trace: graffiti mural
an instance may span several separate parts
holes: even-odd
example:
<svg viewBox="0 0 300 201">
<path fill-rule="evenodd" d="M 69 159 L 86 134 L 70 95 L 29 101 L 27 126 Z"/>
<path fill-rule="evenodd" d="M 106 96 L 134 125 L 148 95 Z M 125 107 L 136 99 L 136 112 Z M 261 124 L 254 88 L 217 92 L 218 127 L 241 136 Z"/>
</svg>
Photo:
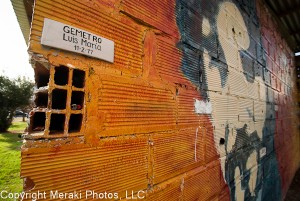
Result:
<svg viewBox="0 0 300 201">
<path fill-rule="evenodd" d="M 198 79 L 195 74 L 187 73 L 189 67 L 183 60 L 182 72 L 199 88 L 199 92 L 206 101 L 211 103 L 212 107 L 211 120 L 215 128 L 214 135 L 215 146 L 221 158 L 221 166 L 224 178 L 229 186 L 232 200 L 270 200 L 281 200 L 281 187 L 277 161 L 273 146 L 275 121 L 271 114 L 274 105 L 268 103 L 267 86 L 264 79 L 263 74 L 255 73 L 255 68 L 267 69 L 266 63 L 263 59 L 263 52 L 257 52 L 256 46 L 261 46 L 261 38 L 259 34 L 259 25 L 254 1 L 244 4 L 236 2 L 222 1 L 204 1 L 191 1 L 185 2 L 177 1 L 177 23 L 180 30 L 182 46 L 192 49 L 200 53 L 201 63 L 198 70 L 202 73 Z M 189 59 L 184 55 L 182 60 Z M 255 89 L 258 93 L 253 93 Z"/>
</svg>

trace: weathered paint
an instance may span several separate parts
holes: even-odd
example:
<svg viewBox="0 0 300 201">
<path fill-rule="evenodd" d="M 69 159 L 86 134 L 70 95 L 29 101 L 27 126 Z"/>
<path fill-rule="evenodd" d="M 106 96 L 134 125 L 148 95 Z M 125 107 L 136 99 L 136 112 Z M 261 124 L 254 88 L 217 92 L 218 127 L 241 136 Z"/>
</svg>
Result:
<svg viewBox="0 0 300 201">
<path fill-rule="evenodd" d="M 22 149 L 21 175 L 25 180 L 24 190 L 32 192 L 56 190 L 67 193 L 89 190 L 116 193 L 124 199 L 126 193 L 145 196 L 144 199 L 155 200 L 281 200 L 285 194 L 295 171 L 299 165 L 299 138 L 296 118 L 293 113 L 294 65 L 291 51 L 280 35 L 276 24 L 262 2 L 249 1 L 165 0 L 125 0 L 65 1 L 36 0 L 34 10 L 29 48 L 35 68 L 37 84 L 41 87 L 37 106 L 32 113 L 30 130 Z M 81 55 L 43 46 L 40 41 L 45 17 L 70 25 L 114 41 L 115 45 L 114 64 Z M 81 104 L 82 109 L 72 110 L 73 103 Z M 73 86 L 81 76 L 80 86 Z"/>
<path fill-rule="evenodd" d="M 195 73 L 190 73 L 186 69 L 190 68 L 189 65 L 182 64 L 183 73 L 192 81 L 195 86 L 205 89 L 199 91 L 212 102 L 213 111 L 212 116 L 212 122 L 216 130 L 214 134 L 217 149 L 220 156 L 227 158 L 221 161 L 221 166 L 226 182 L 231 190 L 231 200 L 282 200 L 282 190 L 286 193 L 286 187 L 282 186 L 283 175 L 279 174 L 280 168 L 276 156 L 283 154 L 278 150 L 274 150 L 274 141 L 276 122 L 276 108 L 285 107 L 273 99 L 273 94 L 294 97 L 286 91 L 281 91 L 277 85 L 277 81 L 283 82 L 289 88 L 289 82 L 294 79 L 290 74 L 286 80 L 280 80 L 281 74 L 271 66 L 277 61 L 276 68 L 282 68 L 282 72 L 287 76 L 287 68 L 293 69 L 292 63 L 287 64 L 287 58 L 291 59 L 287 47 L 280 43 L 273 43 L 279 50 L 287 52 L 269 52 L 264 42 L 264 26 L 271 26 L 266 24 L 261 27 L 261 22 L 257 15 L 255 2 L 219 1 L 192 1 L 187 4 L 179 0 L 177 8 L 179 13 L 177 22 L 179 26 L 184 46 L 197 49 L 203 52 L 202 60 L 203 66 L 199 66 L 199 71 L 203 72 L 204 76 L 203 84 L 196 81 Z M 254 74 L 254 66 L 262 65 L 265 74 Z M 291 124 L 291 129 L 296 127 L 295 121 L 290 117 L 280 117 Z M 263 157 L 259 153 L 262 148 L 266 149 L 267 156 Z M 291 163 L 290 178 L 296 169 L 295 165 Z M 268 27 L 273 33 L 278 35 L 274 24 L 270 24 L 274 27 Z M 297 152 L 291 151 L 289 156 L 295 158 Z M 202 23 L 202 35 L 197 25 Z M 207 30 L 214 26 L 214 34 Z M 191 23 L 189 28 L 183 25 L 187 22 Z M 218 44 L 218 53 L 214 50 Z M 219 144 L 223 138 L 224 145 Z M 298 136 L 295 130 L 293 137 Z M 276 134 L 283 135 L 284 131 Z M 183 56 L 189 58 L 188 54 Z M 268 12 L 264 10 L 264 14 Z"/>
<path fill-rule="evenodd" d="M 203 101 L 195 99 L 195 104 L 194 102 L 195 108 L 195 113 L 198 114 L 211 114 L 212 112 L 212 106 L 211 102 L 207 101 Z"/>
</svg>

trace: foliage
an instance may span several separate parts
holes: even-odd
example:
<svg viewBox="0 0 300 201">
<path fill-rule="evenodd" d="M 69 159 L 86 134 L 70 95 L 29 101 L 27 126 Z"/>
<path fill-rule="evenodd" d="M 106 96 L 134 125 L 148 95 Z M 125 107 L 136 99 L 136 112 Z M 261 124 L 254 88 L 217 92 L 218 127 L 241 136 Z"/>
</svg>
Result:
<svg viewBox="0 0 300 201">
<path fill-rule="evenodd" d="M 0 106 L 1 104 L 0 111 L 0 131 L 6 131 L 11 124 L 13 117 L 13 115 L 17 108 L 24 108 L 30 104 L 30 100 L 33 94 L 33 88 L 34 84 L 30 81 L 24 77 L 23 78 L 19 78 L 12 80 L 4 76 L 0 75 Z"/>
</svg>

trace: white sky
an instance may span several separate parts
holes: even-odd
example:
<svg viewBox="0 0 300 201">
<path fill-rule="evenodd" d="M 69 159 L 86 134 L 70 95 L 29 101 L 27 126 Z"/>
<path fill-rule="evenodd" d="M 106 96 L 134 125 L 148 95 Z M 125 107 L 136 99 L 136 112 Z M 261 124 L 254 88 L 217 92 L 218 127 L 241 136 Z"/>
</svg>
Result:
<svg viewBox="0 0 300 201">
<path fill-rule="evenodd" d="M 29 62 L 29 57 L 27 51 L 27 45 L 25 41 L 20 28 L 15 14 L 10 0 L 1 0 L 0 7 L 0 28 L 1 26 L 0 35 L 0 74 L 8 76 L 10 78 L 16 78 L 19 76 L 24 76 L 34 80 L 34 75 L 33 70 Z"/>
</svg>

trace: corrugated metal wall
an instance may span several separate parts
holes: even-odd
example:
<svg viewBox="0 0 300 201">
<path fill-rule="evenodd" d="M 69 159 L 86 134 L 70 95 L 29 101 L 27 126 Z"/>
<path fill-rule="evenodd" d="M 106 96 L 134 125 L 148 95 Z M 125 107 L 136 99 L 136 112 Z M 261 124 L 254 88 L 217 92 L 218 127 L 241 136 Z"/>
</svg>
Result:
<svg viewBox="0 0 300 201">
<path fill-rule="evenodd" d="M 87 190 L 103 193 L 117 193 L 118 198 L 129 199 L 133 192 L 134 197 L 152 200 L 232 200 L 248 199 L 280 200 L 285 193 L 299 162 L 296 157 L 299 152 L 297 121 L 294 112 L 294 66 L 292 53 L 277 31 L 276 25 L 262 3 L 231 3 L 220 1 L 207 1 L 156 0 L 150 1 L 120 0 L 36 0 L 31 30 L 29 49 L 35 69 L 37 86 L 37 95 L 44 104 L 36 100 L 37 106 L 31 114 L 31 132 L 26 136 L 22 151 L 21 177 L 25 178 L 25 189 L 29 192 L 46 192 L 48 200 L 52 191 L 67 193 L 81 192 L 81 199 L 93 200 L 92 195 L 86 196 Z M 115 55 L 112 63 L 41 45 L 43 24 L 45 17 L 97 34 L 115 42 Z M 70 105 L 78 94 L 83 108 L 76 112 L 71 110 Z M 78 74 L 82 75 L 83 88 L 74 88 L 71 83 Z M 231 51 L 244 46 L 249 35 L 249 48 L 234 55 Z M 241 29 L 240 38 L 233 36 L 231 44 L 228 32 Z M 219 26 L 218 16 L 226 10 L 226 23 Z M 197 103 L 207 105 L 206 112 L 196 112 Z M 65 83 L 60 86 L 58 79 L 66 79 Z M 58 74 L 66 69 L 68 77 L 64 78 L 64 73 Z M 60 109 L 60 103 L 68 99 Z M 241 16 L 244 21 L 235 20 Z M 262 154 L 265 147 L 266 157 Z"/>
</svg>

